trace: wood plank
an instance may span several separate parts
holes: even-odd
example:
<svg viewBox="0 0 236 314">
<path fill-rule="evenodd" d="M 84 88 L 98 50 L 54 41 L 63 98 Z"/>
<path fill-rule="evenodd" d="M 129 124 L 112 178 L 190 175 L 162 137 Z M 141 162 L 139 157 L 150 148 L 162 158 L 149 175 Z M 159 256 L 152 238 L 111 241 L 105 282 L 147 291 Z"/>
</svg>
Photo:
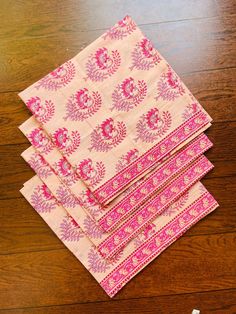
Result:
<svg viewBox="0 0 236 314">
<path fill-rule="evenodd" d="M 110 313 L 108 314 L 127 313 L 135 314 L 152 313 L 165 314 L 169 313 L 174 314 L 180 314 L 191 313 L 193 309 L 200 309 L 202 313 L 226 314 L 235 313 L 236 311 L 236 290 L 224 290 L 219 291 L 198 293 L 184 294 L 169 296 L 161 296 L 148 298 L 148 297 L 136 299 L 120 300 L 117 303 L 115 300 L 109 301 L 95 302 L 83 304 L 66 305 L 58 306 L 53 306 L 38 308 L 14 309 L 14 314 L 69 314 L 74 313 L 89 314 L 93 314 L 96 312 L 97 314 Z M 0 314 L 8 314 L 12 313 L 12 310 L 0 310 Z"/>
<path fill-rule="evenodd" d="M 175 294 L 236 288 L 236 280 L 235 265 L 236 261 L 235 246 L 235 233 L 203 236 L 182 237 L 145 269 L 118 294 L 114 299 L 121 299 L 149 297 Z M 38 252 L 0 256 L 1 269 L 0 274 L 0 308 L 13 308 L 46 306 L 58 304 L 67 304 L 85 302 L 92 302 L 109 299 L 91 276 L 69 251 L 65 250 Z"/>
<path fill-rule="evenodd" d="M 70 0 L 69 4 L 65 7 L 65 2 L 62 0 L 52 0 L 49 2 L 45 2 L 43 6 L 40 0 L 29 1 L 9 0 L 2 0 L 0 15 L 1 23 L 0 38 L 4 40 L 8 38 L 15 39 L 26 37 L 32 38 L 42 36 L 49 36 L 61 34 L 68 34 L 68 32 L 83 32 L 96 29 L 106 29 L 110 27 L 117 21 L 122 18 L 127 14 L 131 14 L 138 23 L 142 24 L 171 21 L 186 19 L 191 19 L 217 16 L 217 10 L 214 0 L 198 0 L 197 2 L 193 0 L 172 0 L 167 3 L 164 1 L 154 1 L 136 0 L 135 2 L 123 0 L 117 1 L 101 0 L 97 0 L 95 4 L 93 0 Z M 106 14 L 106 12 L 112 12 L 112 14 Z M 14 19 L 14 23 L 10 22 Z"/>
<path fill-rule="evenodd" d="M 154 44 L 167 59 L 179 74 L 203 70 L 236 66 L 235 54 L 236 52 L 235 37 L 236 29 L 236 22 L 235 15 L 229 15 L 220 19 L 216 17 L 205 19 L 199 19 L 159 24 L 153 24 L 143 25 L 142 29 L 146 36 L 152 40 Z M 64 34 L 58 33 L 54 36 L 32 38 L 12 39 L 3 42 L 1 46 L 2 54 L 0 91 L 22 90 L 42 77 L 52 70 L 57 66 L 77 54 L 82 47 L 87 45 L 104 32 L 102 30 L 84 32 L 70 31 Z"/>
<path fill-rule="evenodd" d="M 19 197 L 18 199 L 2 200 L 0 204 L 0 219 L 1 223 L 0 246 L 1 254 L 11 254 L 15 253 L 36 251 L 51 250 L 63 248 L 62 244 L 25 199 Z M 188 231 L 187 236 L 198 235 L 232 232 L 236 232 L 236 227 L 235 223 L 236 219 L 236 213 L 235 209 L 236 205 L 235 195 L 236 191 L 236 178 L 227 178 L 204 179 L 203 182 L 208 190 L 213 194 L 221 206 L 206 218 L 199 222 L 197 226 Z"/>
</svg>

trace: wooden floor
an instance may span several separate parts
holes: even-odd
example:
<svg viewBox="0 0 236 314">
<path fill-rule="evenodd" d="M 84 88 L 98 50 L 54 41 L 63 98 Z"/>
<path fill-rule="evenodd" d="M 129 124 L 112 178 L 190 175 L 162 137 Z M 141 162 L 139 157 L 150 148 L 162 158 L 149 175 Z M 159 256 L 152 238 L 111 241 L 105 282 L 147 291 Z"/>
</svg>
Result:
<svg viewBox="0 0 236 314">
<path fill-rule="evenodd" d="M 0 261 L 0 313 L 26 314 L 95 313 L 162 313 L 190 314 L 194 308 L 201 309 L 201 314 L 210 313 L 227 314 L 236 313 L 236 96 L 236 1 L 230 0 L 123 0 L 119 1 L 105 0 L 47 0 L 0 0 L 0 154 L 1 158 L 0 167 L 0 222 L 1 226 Z M 217 210 L 190 230 L 138 275 L 111 301 L 92 277 L 56 237 L 27 202 L 23 199 L 18 191 L 24 182 L 34 174 L 21 158 L 20 153 L 30 145 L 16 127 L 29 117 L 29 113 L 16 94 L 74 55 L 86 45 L 90 43 L 125 14 L 130 14 L 159 50 L 163 54 L 213 118 L 214 124 L 207 133 L 215 146 L 207 155 L 216 167 L 203 182 L 221 205 Z"/>
</svg>

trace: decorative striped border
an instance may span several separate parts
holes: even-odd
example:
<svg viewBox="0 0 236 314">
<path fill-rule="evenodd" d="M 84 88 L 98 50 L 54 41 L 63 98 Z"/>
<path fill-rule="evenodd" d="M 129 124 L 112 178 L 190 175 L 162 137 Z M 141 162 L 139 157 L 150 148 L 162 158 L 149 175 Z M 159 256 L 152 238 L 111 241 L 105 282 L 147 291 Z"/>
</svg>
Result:
<svg viewBox="0 0 236 314">
<path fill-rule="evenodd" d="M 210 122 L 207 115 L 203 112 L 200 111 L 192 116 L 189 120 L 186 121 L 172 132 L 166 137 L 140 157 L 123 169 L 113 177 L 106 182 L 97 189 L 93 191 L 93 193 L 97 200 L 103 205 L 107 204 L 114 196 L 123 189 L 131 182 L 146 171 L 171 152 L 175 148 L 195 133 L 201 128 Z"/>
<path fill-rule="evenodd" d="M 146 242 L 137 249 L 100 282 L 100 284 L 109 296 L 112 297 L 129 281 L 148 264 L 181 236 L 193 225 L 220 205 L 217 202 L 209 192 L 206 192 L 181 213 L 155 234 Z"/>
<path fill-rule="evenodd" d="M 201 134 L 195 139 L 190 142 L 187 146 L 180 150 L 177 154 L 172 156 L 164 165 L 157 170 L 150 176 L 146 179 L 134 190 L 133 190 L 127 195 L 118 203 L 107 212 L 105 216 L 104 216 L 98 220 L 99 225 L 107 232 L 111 230 L 119 224 L 121 219 L 125 219 L 129 214 L 133 212 L 143 203 L 149 198 L 158 190 L 163 187 L 166 182 L 171 179 L 193 161 L 207 150 L 213 145 L 212 143 L 205 134 Z"/>
<path fill-rule="evenodd" d="M 195 161 L 191 166 L 177 177 L 172 180 L 164 190 L 157 195 L 155 195 L 147 202 L 126 221 L 114 232 L 105 240 L 98 246 L 98 249 L 105 258 L 110 258 L 116 254 L 127 243 L 142 229 L 153 219 L 158 215 L 162 213 L 167 207 L 177 199 L 188 189 L 214 167 L 204 155 Z"/>
</svg>

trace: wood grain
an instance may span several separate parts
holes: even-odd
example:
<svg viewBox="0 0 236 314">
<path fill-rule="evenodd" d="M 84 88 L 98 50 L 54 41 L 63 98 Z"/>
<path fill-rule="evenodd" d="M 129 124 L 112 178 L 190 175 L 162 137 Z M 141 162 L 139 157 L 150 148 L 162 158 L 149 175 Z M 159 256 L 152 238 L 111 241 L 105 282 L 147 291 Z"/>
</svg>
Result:
<svg viewBox="0 0 236 314">
<path fill-rule="evenodd" d="M 236 314 L 236 257 L 235 246 L 236 224 L 236 105 L 236 2 L 232 0 L 172 0 L 168 1 L 160 0 L 114 0 L 67 0 L 34 1 L 18 0 L 1 0 L 0 9 L 0 126 L 1 130 L 0 143 L 0 221 L 1 225 L 0 242 L 0 313 L 10 314 L 113 313 L 134 313 L 183 314 L 191 313 L 193 308 L 200 309 L 201 313 Z M 208 190 L 212 193 L 220 204 L 219 208 L 197 224 L 131 281 L 113 300 L 109 299 L 89 273 L 63 245 L 22 196 L 19 191 L 23 183 L 34 174 L 19 155 L 30 145 L 17 127 L 31 115 L 16 94 L 21 91 L 63 62 L 77 54 L 81 48 L 90 43 L 126 14 L 132 15 L 144 32 L 175 69 L 189 88 L 213 118 L 213 126 L 206 132 L 215 145 L 206 155 L 215 165 L 214 170 L 206 176 L 203 181 Z"/>
</svg>

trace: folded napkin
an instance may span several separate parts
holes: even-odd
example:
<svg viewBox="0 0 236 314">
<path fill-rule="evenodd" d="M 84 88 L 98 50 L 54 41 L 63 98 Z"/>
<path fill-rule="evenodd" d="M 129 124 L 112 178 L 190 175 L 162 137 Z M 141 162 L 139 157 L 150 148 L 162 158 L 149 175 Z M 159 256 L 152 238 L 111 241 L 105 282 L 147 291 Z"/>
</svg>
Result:
<svg viewBox="0 0 236 314">
<path fill-rule="evenodd" d="M 172 243 L 198 221 L 216 208 L 218 204 L 211 195 L 203 186 L 199 181 L 187 192 L 155 220 L 140 234 L 135 238 L 112 260 L 108 261 L 102 257 L 92 243 L 86 236 L 78 225 L 73 219 L 56 200 L 40 179 L 36 176 L 24 184 L 21 192 L 34 208 L 66 246 L 80 261 L 90 272 L 110 297 L 112 297 L 133 277 Z"/>
<path fill-rule="evenodd" d="M 129 214 L 131 213 L 155 192 L 156 192 L 168 182 L 168 180 L 178 173 L 199 156 L 212 146 L 207 136 L 203 134 L 199 136 L 166 161 L 161 167 L 157 167 L 150 176 L 146 175 L 146 179 L 141 182 L 136 182 L 139 184 L 129 189 L 129 193 L 125 192 L 105 207 L 101 207 L 92 194 L 87 188 L 67 161 L 53 145 L 46 133 L 42 130 L 32 117 L 24 123 L 20 128 L 33 145 L 37 152 L 38 156 L 36 158 L 34 149 L 29 149 L 23 152 L 22 156 L 31 166 L 42 180 L 45 173 L 49 173 L 50 169 L 45 169 L 46 163 L 54 172 L 54 177 L 56 174 L 68 188 L 71 193 L 76 197 L 83 208 L 105 231 L 109 231 Z M 39 148 L 37 144 L 39 140 L 45 144 Z M 39 136 L 39 130 L 42 138 L 41 140 Z"/>
<path fill-rule="evenodd" d="M 199 181 L 213 166 L 204 154 L 213 144 L 203 132 L 211 125 L 211 118 L 194 97 L 168 63 L 153 46 L 130 17 L 127 16 L 74 57 L 23 91 L 19 95 L 34 115 L 21 125 L 20 129 L 32 145 L 21 154 L 37 175 L 23 185 L 21 192 L 54 232 L 91 273 L 109 296 L 113 296 L 134 276 L 194 224 L 219 205 Z"/>
<path fill-rule="evenodd" d="M 188 142 L 192 136 L 201 129 L 210 125 L 211 119 L 170 66 L 148 40 L 130 17 L 126 17 L 107 32 L 74 57 L 19 94 L 53 142 L 76 171 L 80 178 L 93 193 L 95 197 L 102 205 L 107 204 L 131 184 L 143 176 L 162 159 L 179 147 L 184 142 Z M 95 181 L 92 172 L 97 166 L 101 172 Z"/>
</svg>

